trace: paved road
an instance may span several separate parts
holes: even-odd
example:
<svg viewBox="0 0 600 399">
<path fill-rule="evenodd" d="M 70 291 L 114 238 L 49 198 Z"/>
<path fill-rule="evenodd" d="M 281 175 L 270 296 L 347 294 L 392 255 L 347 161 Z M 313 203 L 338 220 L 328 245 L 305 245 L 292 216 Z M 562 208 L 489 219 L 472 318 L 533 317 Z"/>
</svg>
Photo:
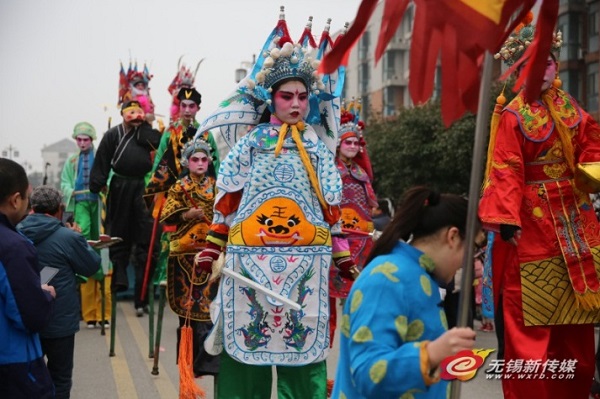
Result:
<svg viewBox="0 0 600 399">
<path fill-rule="evenodd" d="M 105 336 L 101 336 L 98 328 L 90 330 L 81 323 L 81 330 L 76 336 L 74 382 L 71 397 L 75 399 L 92 399 L 103 398 L 136 399 L 178 398 L 178 371 L 175 360 L 177 317 L 166 306 L 159 360 L 159 376 L 152 375 L 153 359 L 149 358 L 148 329 L 149 319 L 147 315 L 141 318 L 135 316 L 133 305 L 130 301 L 120 300 L 117 306 L 117 327 L 115 357 L 109 357 L 109 329 Z M 461 383 L 461 398 L 468 399 L 482 398 L 491 399 L 502 399 L 500 381 L 485 380 L 485 367 L 480 369 L 475 379 Z M 496 348 L 495 334 L 478 332 L 477 347 L 484 349 Z M 213 399 L 212 377 L 206 377 L 196 381 L 205 389 L 207 399 Z M 337 361 L 337 347 L 334 347 L 328 361 L 328 376 L 333 378 Z M 486 367 L 495 356 L 493 352 L 486 360 Z"/>
</svg>

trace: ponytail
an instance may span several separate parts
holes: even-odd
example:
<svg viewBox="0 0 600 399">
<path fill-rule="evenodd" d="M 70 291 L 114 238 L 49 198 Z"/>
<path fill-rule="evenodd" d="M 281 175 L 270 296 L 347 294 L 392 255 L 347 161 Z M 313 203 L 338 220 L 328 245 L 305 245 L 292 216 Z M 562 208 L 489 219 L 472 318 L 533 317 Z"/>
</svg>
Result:
<svg viewBox="0 0 600 399">
<path fill-rule="evenodd" d="M 455 194 L 442 194 L 423 186 L 418 186 L 410 189 L 405 193 L 401 202 L 397 207 L 392 221 L 387 225 L 382 234 L 375 242 L 366 262 L 368 263 L 378 256 L 390 253 L 399 240 L 407 241 L 433 235 L 442 228 L 452 226 L 457 227 L 464 238 L 465 233 L 467 213 L 467 200 Z"/>
</svg>

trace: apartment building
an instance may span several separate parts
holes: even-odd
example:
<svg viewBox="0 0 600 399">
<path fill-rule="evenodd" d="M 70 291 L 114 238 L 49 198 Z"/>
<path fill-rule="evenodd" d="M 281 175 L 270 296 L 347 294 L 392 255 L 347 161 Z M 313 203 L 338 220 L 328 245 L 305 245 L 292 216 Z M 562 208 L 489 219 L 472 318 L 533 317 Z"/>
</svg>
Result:
<svg viewBox="0 0 600 399">
<path fill-rule="evenodd" d="M 408 6 L 398 30 L 379 63 L 375 65 L 374 52 L 378 36 L 384 2 L 380 2 L 365 31 L 350 55 L 343 98 L 361 98 L 363 103 L 363 119 L 369 116 L 382 117 L 394 117 L 400 109 L 413 106 L 408 91 L 410 51 L 410 45 L 415 9 L 414 3 Z M 600 54 L 599 48 L 600 12 L 600 0 L 560 0 L 557 28 L 562 31 L 564 44 L 560 54 L 559 74 L 565 90 L 572 94 L 580 103 L 596 120 L 600 120 L 600 107 L 598 95 L 600 88 L 599 70 Z M 434 89 L 433 98 L 439 97 L 440 83 L 440 72 L 438 67 Z M 495 64 L 494 76 L 499 76 L 501 64 L 498 60 Z"/>
</svg>

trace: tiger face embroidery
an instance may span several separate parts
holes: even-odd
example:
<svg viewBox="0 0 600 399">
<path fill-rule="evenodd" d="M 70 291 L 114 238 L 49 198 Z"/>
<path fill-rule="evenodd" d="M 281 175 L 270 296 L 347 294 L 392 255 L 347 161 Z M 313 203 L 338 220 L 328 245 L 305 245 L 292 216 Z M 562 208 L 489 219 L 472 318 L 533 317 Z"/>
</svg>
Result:
<svg viewBox="0 0 600 399">
<path fill-rule="evenodd" d="M 248 218 L 232 228 L 230 234 L 230 242 L 237 245 L 258 246 L 288 246 L 321 245 L 330 241 L 330 234 L 328 229 L 313 225 L 307 218 L 300 206 L 289 198 L 272 198 L 260 205 Z"/>
</svg>

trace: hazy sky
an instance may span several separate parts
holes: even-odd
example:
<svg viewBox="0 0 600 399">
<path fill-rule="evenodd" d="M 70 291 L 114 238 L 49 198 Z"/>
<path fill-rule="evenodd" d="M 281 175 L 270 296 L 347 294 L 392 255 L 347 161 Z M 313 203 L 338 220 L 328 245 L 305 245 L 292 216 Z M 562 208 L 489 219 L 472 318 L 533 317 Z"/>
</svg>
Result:
<svg viewBox="0 0 600 399">
<path fill-rule="evenodd" d="M 49 0 L 0 0 L 0 152 L 11 145 L 20 151 L 19 162 L 27 161 L 38 171 L 42 171 L 41 148 L 70 136 L 76 122 L 87 121 L 94 125 L 100 136 L 106 130 L 108 117 L 112 116 L 113 125 L 121 122 L 117 107 L 119 60 L 127 67 L 130 57 L 141 67 L 145 61 L 154 77 L 149 83 L 157 114 L 163 114 L 167 124 L 170 101 L 167 87 L 177 71 L 177 60 L 183 55 L 183 62 L 194 68 L 201 58 L 205 58 L 196 77 L 196 85 L 203 97 L 202 108 L 197 118 L 201 122 L 235 86 L 234 73 L 242 61 L 251 61 L 277 22 L 280 4 L 286 6 L 286 19 L 293 39 L 298 40 L 309 15 L 313 15 L 313 34 L 319 37 L 327 18 L 333 18 L 331 31 L 335 32 L 354 17 L 361 0 Z"/>
</svg>

